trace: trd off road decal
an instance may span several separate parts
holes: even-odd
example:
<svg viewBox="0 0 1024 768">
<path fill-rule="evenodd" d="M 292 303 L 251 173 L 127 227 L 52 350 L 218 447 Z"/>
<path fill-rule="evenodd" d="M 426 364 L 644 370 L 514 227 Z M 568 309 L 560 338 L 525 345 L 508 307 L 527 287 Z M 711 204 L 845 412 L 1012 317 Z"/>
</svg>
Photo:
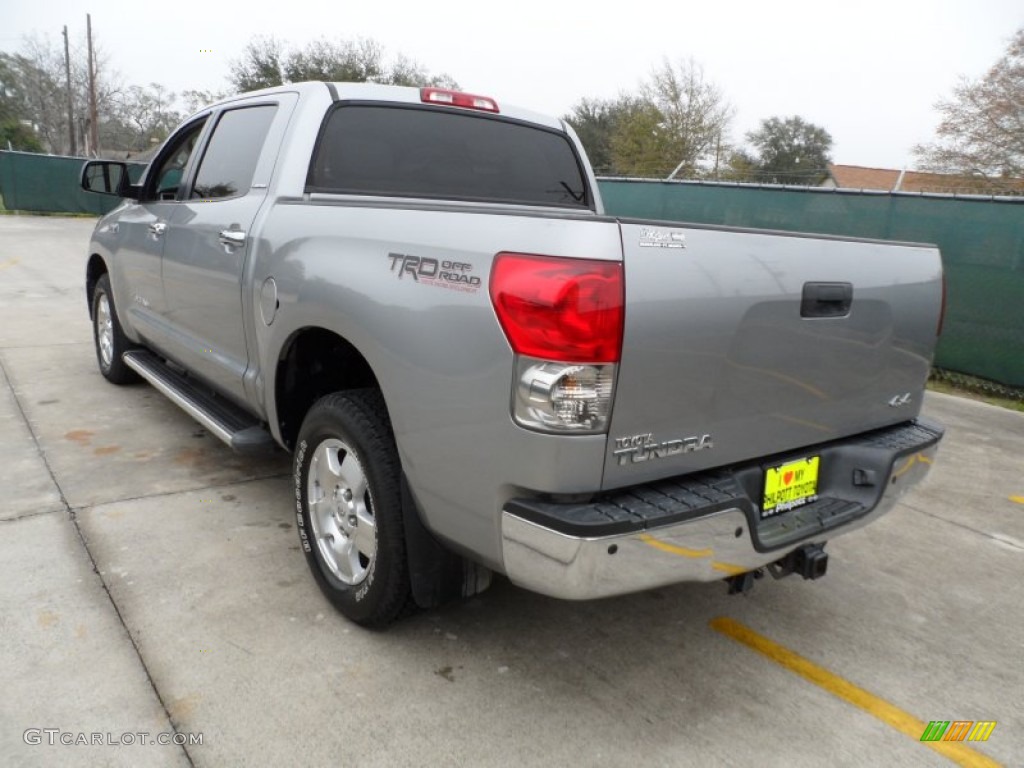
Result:
<svg viewBox="0 0 1024 768">
<path fill-rule="evenodd" d="M 405 254 L 389 253 L 390 269 L 400 279 L 405 279 L 407 275 L 419 284 L 432 285 L 463 292 L 476 292 L 481 287 L 481 278 L 471 274 L 474 266 L 468 263 L 436 259 Z"/>
</svg>

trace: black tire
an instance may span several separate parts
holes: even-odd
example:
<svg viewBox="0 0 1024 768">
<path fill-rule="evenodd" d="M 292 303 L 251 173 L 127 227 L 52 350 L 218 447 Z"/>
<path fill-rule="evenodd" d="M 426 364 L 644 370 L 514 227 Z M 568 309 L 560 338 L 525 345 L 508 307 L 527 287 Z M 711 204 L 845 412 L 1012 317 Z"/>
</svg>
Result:
<svg viewBox="0 0 1024 768">
<path fill-rule="evenodd" d="M 316 402 L 304 418 L 293 459 L 297 525 L 301 543 L 314 578 L 327 599 L 347 618 L 365 627 L 382 628 L 400 616 L 411 602 L 400 489 L 400 465 L 384 401 L 377 389 L 361 389 L 327 395 Z"/>
<path fill-rule="evenodd" d="M 108 275 L 104 274 L 97 280 L 92 297 L 92 314 L 93 336 L 98 365 L 101 373 L 108 381 L 118 385 L 132 384 L 141 380 L 137 373 L 126 365 L 122 358 L 123 353 L 134 347 L 124 334 L 118 319 Z"/>
</svg>

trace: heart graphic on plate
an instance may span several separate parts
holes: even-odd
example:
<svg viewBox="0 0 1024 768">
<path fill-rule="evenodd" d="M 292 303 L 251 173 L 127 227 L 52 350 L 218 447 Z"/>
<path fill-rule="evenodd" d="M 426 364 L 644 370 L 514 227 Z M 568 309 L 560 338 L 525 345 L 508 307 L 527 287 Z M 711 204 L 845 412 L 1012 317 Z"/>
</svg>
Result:
<svg viewBox="0 0 1024 768">
<path fill-rule="evenodd" d="M 793 479 L 794 473 L 793 471 L 788 471 L 784 474 L 783 479 L 784 485 L 789 485 Z"/>
</svg>

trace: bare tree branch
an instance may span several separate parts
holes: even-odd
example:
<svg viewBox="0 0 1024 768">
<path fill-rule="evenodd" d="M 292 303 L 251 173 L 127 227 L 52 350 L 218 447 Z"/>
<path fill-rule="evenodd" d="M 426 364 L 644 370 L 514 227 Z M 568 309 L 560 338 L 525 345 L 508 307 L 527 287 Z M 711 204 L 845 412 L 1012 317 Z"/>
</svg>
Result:
<svg viewBox="0 0 1024 768">
<path fill-rule="evenodd" d="M 1024 176 L 1024 27 L 1015 33 L 1003 55 L 981 79 L 975 81 L 964 79 L 954 88 L 952 97 L 935 105 L 942 117 L 936 131 L 937 142 L 915 146 L 914 151 L 922 168 L 935 171 L 985 175 L 989 178 Z"/>
</svg>

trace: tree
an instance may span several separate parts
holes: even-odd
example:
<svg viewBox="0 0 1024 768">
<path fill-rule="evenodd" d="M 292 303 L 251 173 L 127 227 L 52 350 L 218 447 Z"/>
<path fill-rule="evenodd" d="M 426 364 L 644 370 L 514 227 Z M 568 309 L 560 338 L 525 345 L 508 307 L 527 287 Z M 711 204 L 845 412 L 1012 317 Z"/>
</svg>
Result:
<svg viewBox="0 0 1024 768">
<path fill-rule="evenodd" d="M 831 135 L 823 128 L 815 125 L 798 116 L 784 118 L 774 117 L 762 120 L 758 130 L 747 133 L 747 139 L 758 152 L 755 168 L 760 181 L 781 184 L 818 185 L 828 176 L 828 165 L 831 161 L 830 153 L 833 142 Z"/>
<path fill-rule="evenodd" d="M 0 120 L 0 150 L 10 149 L 15 151 L 32 152 L 38 153 L 43 151 L 42 145 L 32 128 L 14 119 Z"/>
<path fill-rule="evenodd" d="M 670 174 L 676 165 L 677 154 L 665 125 L 665 116 L 656 105 L 645 99 L 634 99 L 624 104 L 611 139 L 611 148 L 613 165 L 617 172 L 623 175 L 664 177 Z"/>
<path fill-rule="evenodd" d="M 55 46 L 48 38 L 26 37 L 17 54 L 0 54 L 0 113 L 13 115 L 20 129 L 6 128 L 8 120 L 0 116 L 4 146 L 7 140 L 27 142 L 29 132 L 36 137 L 35 147 L 59 154 L 66 154 L 70 148 L 63 46 Z M 118 151 L 145 150 L 162 141 L 185 115 L 219 99 L 218 95 L 202 91 L 186 91 L 181 95 L 186 107 L 184 113 L 178 108 L 179 98 L 159 83 L 124 86 L 118 73 L 109 66 L 108 58 L 98 44 L 94 43 L 99 147 Z M 79 150 L 85 152 L 88 123 L 88 80 L 87 61 L 84 43 L 72 47 L 70 59 L 72 100 L 74 109 L 74 129 Z"/>
<path fill-rule="evenodd" d="M 331 41 L 322 39 L 311 42 L 304 49 L 288 50 L 286 44 L 272 37 L 256 37 L 246 46 L 240 59 L 232 63 L 229 81 L 234 90 L 244 92 L 294 82 L 310 80 L 346 82 L 370 82 L 417 86 L 433 85 L 444 87 L 457 87 L 457 83 L 448 75 L 432 76 L 418 63 L 400 54 L 389 68 L 385 62 L 383 48 L 374 40 L 362 38 L 354 40 Z"/>
<path fill-rule="evenodd" d="M 451 89 L 458 89 L 459 85 L 450 75 L 443 73 L 439 75 L 431 75 L 420 63 L 401 54 L 398 54 L 387 75 L 385 82 L 394 85 L 418 87 L 423 87 L 427 86 Z"/>
<path fill-rule="evenodd" d="M 718 177 L 723 180 L 734 182 L 749 182 L 759 180 L 759 162 L 752 154 L 743 148 L 730 150 L 724 155 L 725 162 Z"/>
<path fill-rule="evenodd" d="M 923 169 L 941 172 L 978 173 L 988 177 L 1018 177 L 1024 175 L 1024 28 L 1020 28 L 1012 37 L 1002 57 L 978 80 L 963 78 L 950 99 L 939 101 L 935 106 L 942 117 L 936 131 L 938 142 L 918 146 L 913 149 Z"/>
<path fill-rule="evenodd" d="M 212 91 L 195 89 L 197 90 L 184 90 L 179 95 L 179 100 L 183 107 L 183 117 L 190 115 L 224 98 L 226 94 L 218 93 Z"/>
<path fill-rule="evenodd" d="M 383 63 L 381 46 L 373 40 L 358 39 L 353 41 L 334 42 L 319 40 L 309 43 L 305 49 L 292 52 L 287 56 L 283 70 L 285 82 L 297 82 L 312 80 L 347 82 L 383 82 L 386 77 Z"/>
<path fill-rule="evenodd" d="M 691 60 L 672 65 L 666 60 L 639 89 L 637 95 L 623 95 L 614 100 L 582 99 L 564 118 L 577 132 L 594 166 L 601 171 L 621 175 L 658 176 L 697 176 L 711 174 L 728 151 L 727 140 L 732 111 L 719 88 L 705 78 L 703 69 Z"/>
<path fill-rule="evenodd" d="M 622 96 L 614 100 L 584 98 L 574 105 L 569 113 L 563 116 L 563 120 L 571 125 L 580 140 L 595 171 L 599 173 L 623 173 L 614 165 L 612 147 L 613 140 L 620 126 L 636 107 L 637 99 Z"/>
<path fill-rule="evenodd" d="M 283 60 L 285 56 L 283 44 L 274 37 L 254 37 L 246 46 L 241 57 L 231 64 L 231 72 L 228 79 L 235 91 L 244 92 L 280 85 L 284 83 Z"/>
<path fill-rule="evenodd" d="M 112 145 L 120 149 L 133 150 L 144 150 L 163 141 L 184 116 L 175 109 L 176 97 L 159 83 L 152 83 L 146 88 L 136 85 L 129 86 L 122 94 L 119 113 L 120 122 L 127 130 L 118 142 Z"/>
<path fill-rule="evenodd" d="M 59 153 L 69 151 L 69 135 L 67 123 L 66 91 L 55 78 L 54 63 L 37 41 L 26 41 L 27 55 L 21 53 L 10 55 L 4 54 L 4 83 L 6 110 L 15 122 L 24 121 L 33 126 L 41 145 Z"/>
<path fill-rule="evenodd" d="M 672 65 L 667 59 L 655 71 L 643 90 L 644 99 L 654 105 L 662 117 L 661 134 L 656 144 L 663 144 L 665 150 L 664 161 L 674 163 L 669 169 L 671 177 L 697 177 L 717 165 L 722 143 L 728 132 L 733 112 L 719 87 L 705 78 L 703 67 L 691 59 Z"/>
<path fill-rule="evenodd" d="M 717 167 L 732 117 L 732 109 L 717 86 L 705 78 L 703 68 L 692 60 L 672 64 L 666 60 L 641 87 L 639 97 L 621 98 L 610 142 L 612 162 L 617 172 L 635 175 L 670 177 L 695 177 L 709 174 Z"/>
<path fill-rule="evenodd" d="M 19 151 L 41 152 L 43 147 L 27 115 L 25 104 L 26 95 L 21 88 L 18 62 L 10 55 L 0 52 L 0 149 L 11 149 Z"/>
<path fill-rule="evenodd" d="M 19 53 L 5 57 L 5 62 L 12 77 L 12 88 L 16 93 L 20 119 L 32 125 L 46 150 L 60 154 L 68 153 L 70 148 L 63 46 L 55 46 L 50 39 L 31 36 L 24 39 Z M 117 101 L 120 95 L 119 76 L 108 67 L 108 58 L 98 44 L 94 44 L 97 104 L 100 144 L 104 144 L 109 136 L 110 121 L 116 114 Z M 75 115 L 74 129 L 79 149 L 84 147 L 88 124 L 88 71 L 83 43 L 72 47 L 71 56 L 71 86 Z"/>
</svg>

